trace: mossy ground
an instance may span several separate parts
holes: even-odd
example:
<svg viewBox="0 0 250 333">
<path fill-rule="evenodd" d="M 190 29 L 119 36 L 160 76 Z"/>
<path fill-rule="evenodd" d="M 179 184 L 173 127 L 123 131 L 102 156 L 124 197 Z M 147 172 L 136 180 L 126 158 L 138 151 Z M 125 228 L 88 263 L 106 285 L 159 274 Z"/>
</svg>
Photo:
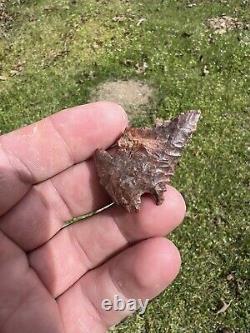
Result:
<svg viewBox="0 0 250 333">
<path fill-rule="evenodd" d="M 117 79 L 132 79 L 141 80 L 153 86 L 157 92 L 146 117 L 137 116 L 134 122 L 138 125 L 151 124 L 154 117 L 167 118 L 188 109 L 201 109 L 202 117 L 198 130 L 187 150 L 172 184 L 185 194 L 188 208 L 188 215 L 183 226 L 170 237 L 181 250 L 183 263 L 181 274 L 173 285 L 149 305 L 145 315 L 130 318 L 116 328 L 115 332 L 186 332 L 223 332 L 224 327 L 236 333 L 249 333 L 249 263 L 248 256 L 250 239 L 247 233 L 247 219 L 249 215 L 249 199 L 247 169 L 248 140 L 250 113 L 249 86 L 249 65 L 250 37 L 249 30 L 231 31 L 222 35 L 215 34 L 205 26 L 206 19 L 223 14 L 238 18 L 242 22 L 249 21 L 250 6 L 248 1 L 194 1 L 196 5 L 190 6 L 193 2 L 184 0 L 126 1 L 82 0 L 74 1 L 58 0 L 52 2 L 48 0 L 28 1 L 0 1 L 0 37 L 0 130 L 4 133 L 42 118 L 63 108 L 87 102 L 92 91 L 101 82 Z M 225 313 L 215 314 L 220 306 L 220 299 L 231 304 Z M 145 61 L 147 65 L 146 71 L 138 69 Z"/>
</svg>

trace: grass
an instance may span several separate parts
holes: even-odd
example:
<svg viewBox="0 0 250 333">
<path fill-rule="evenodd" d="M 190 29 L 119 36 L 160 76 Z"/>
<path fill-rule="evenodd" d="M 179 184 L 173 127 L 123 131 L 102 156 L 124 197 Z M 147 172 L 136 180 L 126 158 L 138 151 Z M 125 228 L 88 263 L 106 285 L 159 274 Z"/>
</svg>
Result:
<svg viewBox="0 0 250 333">
<path fill-rule="evenodd" d="M 196 1 L 196 6 L 188 7 L 189 1 L 154 1 L 82 0 L 74 1 L 58 0 L 52 2 L 48 0 L 30 1 L 0 1 L 0 7 L 5 18 L 0 26 L 0 130 L 4 133 L 42 118 L 63 108 L 87 102 L 91 91 L 101 82 L 108 80 L 133 78 L 145 81 L 155 87 L 157 92 L 148 118 L 134 119 L 138 125 L 152 122 L 152 115 L 167 118 L 188 109 L 202 109 L 202 118 L 198 131 L 187 151 L 172 183 L 185 194 L 188 207 L 188 214 L 183 226 L 170 237 L 181 250 L 183 263 L 182 271 L 175 283 L 150 304 L 144 316 L 136 315 L 115 328 L 115 332 L 172 332 L 176 333 L 207 332 L 228 332 L 249 333 L 249 261 L 248 256 L 250 239 L 247 229 L 247 219 L 249 215 L 249 179 L 247 175 L 247 161 L 250 105 L 249 94 L 249 30 L 232 31 L 222 35 L 213 34 L 204 23 L 209 18 L 223 14 L 235 17 L 244 22 L 249 21 L 249 3 L 245 1 Z M 221 299 L 231 304 L 225 313 L 217 314 Z M 149 65 L 145 73 L 137 74 L 136 64 L 145 62 Z M 205 65 L 208 72 L 204 75 Z"/>
</svg>

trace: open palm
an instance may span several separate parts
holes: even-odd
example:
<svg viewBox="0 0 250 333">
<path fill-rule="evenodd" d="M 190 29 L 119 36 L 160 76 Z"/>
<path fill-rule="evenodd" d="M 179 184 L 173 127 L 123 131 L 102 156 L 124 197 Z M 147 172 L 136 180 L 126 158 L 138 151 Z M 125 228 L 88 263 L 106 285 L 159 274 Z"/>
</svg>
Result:
<svg viewBox="0 0 250 333">
<path fill-rule="evenodd" d="M 101 306 L 103 299 L 113 299 L 115 294 L 124 299 L 133 298 L 145 299 L 156 297 L 177 275 L 180 265 L 179 252 L 173 244 L 163 237 L 176 227 L 183 219 L 185 212 L 185 205 L 180 193 L 169 186 L 164 204 L 157 207 L 149 197 L 143 198 L 142 207 L 139 213 L 128 214 L 124 209 L 114 206 L 99 214 L 85 221 L 60 230 L 65 222 L 70 219 L 101 207 L 110 201 L 106 193 L 99 185 L 91 157 L 97 148 L 106 148 L 111 145 L 127 125 L 126 115 L 120 107 L 112 103 L 102 102 L 77 107 L 63 111 L 32 125 L 0 137 L 0 333 L 53 333 L 104 332 L 111 326 L 119 322 L 130 313 L 123 311 L 104 311 Z"/>
</svg>

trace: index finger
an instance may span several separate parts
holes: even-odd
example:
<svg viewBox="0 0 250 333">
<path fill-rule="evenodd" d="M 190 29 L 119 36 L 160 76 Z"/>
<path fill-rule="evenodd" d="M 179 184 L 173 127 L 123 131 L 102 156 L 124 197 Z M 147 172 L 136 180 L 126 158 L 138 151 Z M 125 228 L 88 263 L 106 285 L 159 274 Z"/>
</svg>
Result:
<svg viewBox="0 0 250 333">
<path fill-rule="evenodd" d="M 88 159 L 94 152 L 98 148 L 106 148 L 112 144 L 125 128 L 127 124 L 127 118 L 125 113 L 120 106 L 109 102 L 99 102 L 64 110 L 29 126 L 20 129 L 0 137 L 0 216 L 8 210 L 20 200 L 30 188 L 33 184 L 41 182 L 59 173 L 75 164 Z"/>
</svg>

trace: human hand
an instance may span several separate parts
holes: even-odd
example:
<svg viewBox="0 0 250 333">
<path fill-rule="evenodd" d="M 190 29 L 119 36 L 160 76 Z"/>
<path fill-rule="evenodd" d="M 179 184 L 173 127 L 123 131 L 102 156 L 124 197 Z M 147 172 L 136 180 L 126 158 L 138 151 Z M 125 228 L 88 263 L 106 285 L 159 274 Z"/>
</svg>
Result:
<svg viewBox="0 0 250 333">
<path fill-rule="evenodd" d="M 39 122 L 0 137 L 0 333 L 52 333 L 105 332 L 108 327 L 118 323 L 129 314 L 128 311 L 104 311 L 101 306 L 103 298 L 113 300 L 115 294 L 124 299 L 132 298 L 145 300 L 156 296 L 170 284 L 177 275 L 180 265 L 179 252 L 171 242 L 163 237 L 180 224 L 185 214 L 185 204 L 181 195 L 169 185 L 163 205 L 157 207 L 150 197 L 143 198 L 140 212 L 129 214 L 122 208 L 114 206 L 84 221 L 60 230 L 66 221 L 101 207 L 109 202 L 109 198 L 99 183 L 91 157 L 97 148 L 106 148 L 111 145 L 127 125 L 126 115 L 120 107 L 112 103 L 102 102 L 65 110 Z"/>
</svg>

